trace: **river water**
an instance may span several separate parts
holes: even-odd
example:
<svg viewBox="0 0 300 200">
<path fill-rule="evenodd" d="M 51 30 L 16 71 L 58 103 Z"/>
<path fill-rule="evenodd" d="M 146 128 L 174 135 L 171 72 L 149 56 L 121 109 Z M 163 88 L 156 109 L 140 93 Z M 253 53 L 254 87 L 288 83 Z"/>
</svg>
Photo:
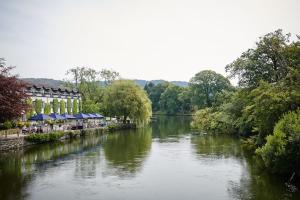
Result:
<svg viewBox="0 0 300 200">
<path fill-rule="evenodd" d="M 142 129 L 118 132 L 102 136 L 89 136 L 71 141 L 59 142 L 51 144 L 44 144 L 18 151 L 4 154 L 0 154 L 0 200 L 17 200 L 21 199 L 30 200 L 57 200 L 61 199 L 78 200 L 171 200 L 186 200 L 203 199 L 207 200 L 246 199 L 274 200 L 279 199 L 300 199 L 300 194 L 293 186 L 285 184 L 284 180 L 267 174 L 258 169 L 252 157 L 247 155 L 242 149 L 238 139 L 229 136 L 219 135 L 202 135 L 191 131 L 189 126 L 190 118 L 186 117 L 159 117 L 151 126 Z"/>
</svg>

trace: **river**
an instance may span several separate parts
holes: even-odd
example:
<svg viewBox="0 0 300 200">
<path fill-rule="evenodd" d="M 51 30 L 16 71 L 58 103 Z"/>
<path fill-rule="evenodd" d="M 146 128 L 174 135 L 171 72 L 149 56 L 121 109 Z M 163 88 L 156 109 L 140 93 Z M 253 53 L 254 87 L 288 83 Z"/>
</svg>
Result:
<svg viewBox="0 0 300 200">
<path fill-rule="evenodd" d="M 122 131 L 102 136 L 90 136 L 70 141 L 43 144 L 10 153 L 0 154 L 0 200 L 58 200 L 62 199 L 79 200 L 169 200 L 186 200 L 203 199 L 207 200 L 246 199 L 272 200 L 281 199 L 300 199 L 299 191 L 295 191 L 294 187 L 284 183 L 284 180 L 257 169 L 254 159 L 242 150 L 239 140 L 233 137 L 224 135 L 202 135 L 191 131 L 189 125 L 190 117 L 158 117 L 157 121 L 142 129 Z"/>
</svg>

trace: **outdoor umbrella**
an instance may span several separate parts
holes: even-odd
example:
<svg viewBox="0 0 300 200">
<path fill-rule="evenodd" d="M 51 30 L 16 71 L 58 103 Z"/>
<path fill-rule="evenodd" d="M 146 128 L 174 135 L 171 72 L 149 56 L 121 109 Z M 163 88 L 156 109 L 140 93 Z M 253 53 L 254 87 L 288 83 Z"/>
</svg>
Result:
<svg viewBox="0 0 300 200">
<path fill-rule="evenodd" d="M 77 119 L 86 119 L 90 118 L 90 116 L 82 113 L 80 113 L 73 116 Z"/>
<path fill-rule="evenodd" d="M 34 116 L 29 119 L 30 120 L 35 121 L 39 121 L 50 120 L 55 119 L 47 115 L 43 114 L 38 114 Z"/>
<path fill-rule="evenodd" d="M 60 115 L 66 119 L 75 119 L 77 118 L 72 115 L 66 114 L 67 113 Z"/>
<path fill-rule="evenodd" d="M 67 118 L 65 117 L 55 113 L 53 113 L 49 115 L 51 117 L 57 120 L 63 120 Z"/>
<path fill-rule="evenodd" d="M 104 118 L 104 116 L 100 114 L 96 113 L 93 113 L 94 116 L 99 119 Z"/>
<path fill-rule="evenodd" d="M 93 119 L 98 118 L 93 114 L 87 113 L 89 114 L 85 114 L 88 115 L 90 119 Z"/>
</svg>

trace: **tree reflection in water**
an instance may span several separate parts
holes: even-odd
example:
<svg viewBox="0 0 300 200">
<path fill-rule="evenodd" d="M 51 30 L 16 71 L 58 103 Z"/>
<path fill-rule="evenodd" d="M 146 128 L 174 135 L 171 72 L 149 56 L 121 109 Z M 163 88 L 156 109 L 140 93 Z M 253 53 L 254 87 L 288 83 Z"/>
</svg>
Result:
<svg viewBox="0 0 300 200">
<path fill-rule="evenodd" d="M 109 134 L 106 139 L 104 143 L 104 151 L 105 157 L 108 162 L 108 166 L 106 171 L 104 173 L 111 175 L 116 175 L 120 177 L 133 176 L 139 171 L 140 171 L 147 156 L 151 148 L 152 138 L 152 131 L 151 127 L 147 127 L 135 130 L 122 131 L 122 133 Z"/>
</svg>

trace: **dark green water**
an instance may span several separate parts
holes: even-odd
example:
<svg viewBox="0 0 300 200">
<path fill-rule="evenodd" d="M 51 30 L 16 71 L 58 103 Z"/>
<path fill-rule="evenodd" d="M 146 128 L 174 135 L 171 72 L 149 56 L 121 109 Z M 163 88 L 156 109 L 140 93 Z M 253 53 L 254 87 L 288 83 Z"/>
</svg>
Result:
<svg viewBox="0 0 300 200">
<path fill-rule="evenodd" d="M 266 174 L 257 169 L 254 161 L 242 151 L 239 140 L 228 136 L 220 135 L 216 136 L 192 134 L 189 127 L 190 119 L 182 117 L 160 117 L 157 122 L 146 128 L 132 131 L 124 131 L 104 136 L 93 136 L 71 141 L 35 146 L 22 151 L 0 155 L 0 200 L 17 200 L 21 199 L 36 200 L 53 200 L 66 199 L 73 200 L 77 199 L 82 200 L 96 199 L 111 200 L 183 200 L 204 199 L 208 200 L 239 199 L 259 199 L 263 200 L 290 199 L 300 199 L 299 192 L 295 192 L 293 187 L 284 185 L 284 180 Z"/>
</svg>

